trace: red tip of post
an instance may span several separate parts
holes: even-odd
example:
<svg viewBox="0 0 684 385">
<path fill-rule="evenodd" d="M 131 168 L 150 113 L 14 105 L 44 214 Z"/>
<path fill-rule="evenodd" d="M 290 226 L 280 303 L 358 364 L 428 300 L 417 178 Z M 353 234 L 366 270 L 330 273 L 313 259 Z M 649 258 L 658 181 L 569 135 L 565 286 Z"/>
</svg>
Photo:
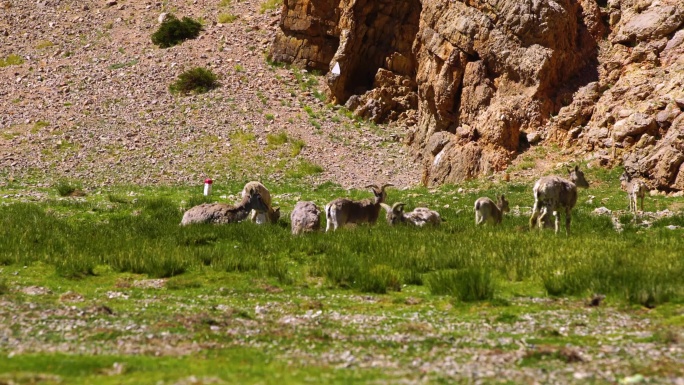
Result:
<svg viewBox="0 0 684 385">
<path fill-rule="evenodd" d="M 213 183 L 212 179 L 207 179 L 203 182 L 206 184 L 211 184 Z"/>
</svg>

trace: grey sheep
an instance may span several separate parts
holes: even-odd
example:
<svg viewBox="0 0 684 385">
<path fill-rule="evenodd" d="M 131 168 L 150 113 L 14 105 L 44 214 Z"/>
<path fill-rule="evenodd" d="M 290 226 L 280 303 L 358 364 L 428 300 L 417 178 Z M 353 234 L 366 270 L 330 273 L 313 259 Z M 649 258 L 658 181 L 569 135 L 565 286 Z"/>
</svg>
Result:
<svg viewBox="0 0 684 385">
<path fill-rule="evenodd" d="M 280 207 L 273 208 L 270 193 L 266 187 L 262 183 L 255 181 L 251 181 L 245 185 L 241 193 L 243 198 L 246 196 L 258 193 L 261 197 L 266 207 L 265 211 L 253 209 L 250 215 L 250 220 L 255 223 L 259 224 L 268 223 L 276 223 L 280 217 Z"/>
<path fill-rule="evenodd" d="M 584 176 L 577 165 L 573 170 L 568 170 L 569 174 L 569 180 L 556 176 L 546 176 L 539 179 L 535 184 L 533 188 L 533 192 L 535 199 L 533 210 L 530 220 L 530 229 L 538 225 L 541 229 L 548 221 L 548 216 L 552 214 L 555 218 L 555 233 L 557 234 L 559 230 L 559 226 L 560 208 L 564 209 L 565 213 L 565 223 L 566 234 L 570 233 L 571 211 L 577 201 L 578 196 L 577 187 L 587 188 L 589 185 Z"/>
<path fill-rule="evenodd" d="M 296 204 L 290 216 L 292 233 L 294 236 L 306 232 L 318 231 L 321 227 L 320 220 L 321 211 L 314 202 L 306 201 L 298 201 Z"/>
<path fill-rule="evenodd" d="M 203 223 L 222 224 L 239 222 L 246 219 L 252 209 L 266 211 L 266 207 L 259 193 L 249 196 L 245 196 L 238 205 L 231 205 L 223 203 L 206 203 L 191 208 L 184 213 L 182 220 L 180 224 L 185 225 Z"/>
<path fill-rule="evenodd" d="M 405 203 L 398 202 L 390 206 L 382 202 L 381 205 L 386 211 L 386 220 L 389 225 L 394 225 L 400 223 L 408 223 L 420 227 L 429 224 L 435 226 L 439 225 L 442 221 L 440 214 L 437 212 L 424 207 L 419 207 L 410 212 L 406 213 L 404 211 Z"/>
<path fill-rule="evenodd" d="M 621 184 L 622 189 L 626 191 L 628 195 L 629 203 L 629 211 L 637 212 L 637 200 L 640 199 L 641 207 L 641 211 L 643 211 L 643 204 L 646 193 L 648 189 L 645 183 L 638 179 L 632 179 L 630 175 L 624 171 L 620 178 Z"/>
<path fill-rule="evenodd" d="M 374 224 L 378 219 L 381 206 L 379 205 L 384 202 L 386 198 L 385 188 L 394 185 L 390 184 L 386 184 L 381 187 L 374 185 L 365 186 L 371 189 L 375 196 L 372 200 L 368 199 L 359 201 L 355 201 L 345 198 L 338 198 L 332 201 L 325 206 L 326 220 L 326 232 L 332 228 L 336 230 L 341 227 L 351 223 L 366 223 Z"/>
<path fill-rule="evenodd" d="M 502 223 L 503 213 L 506 212 L 510 212 L 509 203 L 503 194 L 498 197 L 496 204 L 491 198 L 483 197 L 477 199 L 474 206 L 475 214 L 475 220 L 476 226 L 486 222 L 494 225 Z"/>
</svg>

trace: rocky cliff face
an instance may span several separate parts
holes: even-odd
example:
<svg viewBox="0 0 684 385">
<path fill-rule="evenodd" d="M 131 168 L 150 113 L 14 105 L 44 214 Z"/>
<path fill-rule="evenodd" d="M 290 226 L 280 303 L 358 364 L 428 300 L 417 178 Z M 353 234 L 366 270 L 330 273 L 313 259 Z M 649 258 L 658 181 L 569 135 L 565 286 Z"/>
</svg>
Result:
<svg viewBox="0 0 684 385">
<path fill-rule="evenodd" d="M 375 122 L 399 120 L 407 126 L 407 141 L 415 148 L 424 167 L 424 184 L 452 182 L 503 169 L 527 144 L 527 137 L 572 147 L 580 158 L 587 152 L 604 166 L 623 162 L 628 171 L 651 179 L 660 189 L 684 189 L 684 126 L 682 78 L 684 74 L 684 5 L 680 0 L 643 1 L 557 0 L 553 1 L 481 0 L 449 1 L 441 0 L 285 0 L 280 32 L 271 49 L 272 58 L 326 71 L 330 99 Z"/>
</svg>

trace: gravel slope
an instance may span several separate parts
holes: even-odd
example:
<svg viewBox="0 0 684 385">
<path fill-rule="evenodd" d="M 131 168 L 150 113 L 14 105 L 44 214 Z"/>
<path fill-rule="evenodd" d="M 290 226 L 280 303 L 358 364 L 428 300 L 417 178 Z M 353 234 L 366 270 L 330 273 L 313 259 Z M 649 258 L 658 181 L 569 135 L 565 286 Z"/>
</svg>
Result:
<svg viewBox="0 0 684 385">
<path fill-rule="evenodd" d="M 1 0 L 0 5 L 0 59 L 15 54 L 23 58 L 24 64 L 0 67 L 0 184 L 10 180 L 43 186 L 65 177 L 90 185 L 125 184 L 194 184 L 209 176 L 218 182 L 232 178 L 240 180 L 256 179 L 276 181 L 307 162 L 321 166 L 324 171 L 303 180 L 314 184 L 331 181 L 346 187 L 361 187 L 369 183 L 392 183 L 403 188 L 419 183 L 420 167 L 413 162 L 397 128 L 377 127 L 354 121 L 314 97 L 323 84 L 302 87 L 300 78 L 321 83 L 324 79 L 269 65 L 264 56 L 278 25 L 280 9 L 260 13 L 260 0 L 234 1 L 223 7 L 220 0 L 170 1 L 159 2 L 123 0 L 113 1 Z M 159 15 L 164 12 L 201 19 L 206 27 L 199 38 L 166 50 L 152 45 L 150 36 L 157 28 Z M 197 66 L 209 68 L 219 76 L 222 87 L 203 95 L 183 97 L 171 95 L 167 87 L 182 71 Z M 290 144 L 268 144 L 268 135 L 285 132 L 290 142 L 300 140 L 306 144 L 300 154 L 293 156 Z M 238 18 L 229 24 L 217 24 L 219 14 L 233 14 Z"/>
</svg>

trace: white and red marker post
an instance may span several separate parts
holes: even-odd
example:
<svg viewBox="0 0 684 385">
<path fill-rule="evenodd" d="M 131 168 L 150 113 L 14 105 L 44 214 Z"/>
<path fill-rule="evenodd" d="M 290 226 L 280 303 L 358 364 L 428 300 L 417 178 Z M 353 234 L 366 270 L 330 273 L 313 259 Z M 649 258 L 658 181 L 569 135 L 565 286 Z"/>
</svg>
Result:
<svg viewBox="0 0 684 385">
<path fill-rule="evenodd" d="M 211 195 L 213 181 L 209 178 L 207 178 L 204 182 L 204 196 L 208 196 Z"/>
</svg>

